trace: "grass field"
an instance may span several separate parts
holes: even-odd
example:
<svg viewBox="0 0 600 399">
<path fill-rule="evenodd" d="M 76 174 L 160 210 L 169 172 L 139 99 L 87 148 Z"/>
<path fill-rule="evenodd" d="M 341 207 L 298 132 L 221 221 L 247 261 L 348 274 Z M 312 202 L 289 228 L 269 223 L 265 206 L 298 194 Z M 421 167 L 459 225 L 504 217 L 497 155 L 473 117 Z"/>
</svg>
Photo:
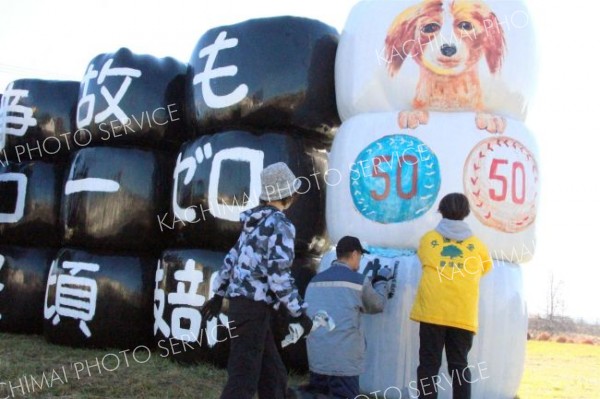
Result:
<svg viewBox="0 0 600 399">
<path fill-rule="evenodd" d="M 5 334 L 0 334 L 0 385 L 0 398 L 11 395 L 9 382 L 13 385 L 12 397 L 71 398 L 217 398 L 226 374 L 221 370 L 209 366 L 193 367 L 185 367 L 159 356 L 159 352 L 136 351 L 136 361 L 131 353 L 121 353 L 117 350 L 98 350 L 76 349 L 47 344 L 43 337 Z"/>
<path fill-rule="evenodd" d="M 527 347 L 527 354 L 525 371 L 519 391 L 519 399 L 600 399 L 600 346 L 549 342 L 529 341 Z"/>
<path fill-rule="evenodd" d="M 0 333 L 0 398 L 22 397 L 87 399 L 94 398 L 197 398 L 208 399 L 217 398 L 227 376 L 224 371 L 205 365 L 193 367 L 182 366 L 160 356 L 159 352 L 148 352 L 140 349 L 134 355 L 131 351 L 123 353 L 118 350 L 98 350 L 76 349 L 47 344 L 43 337 Z M 526 368 L 519 395 L 519 399 L 600 399 L 600 346 L 529 341 Z M 297 385 L 305 380 L 303 376 L 292 376 L 291 385 Z"/>
</svg>

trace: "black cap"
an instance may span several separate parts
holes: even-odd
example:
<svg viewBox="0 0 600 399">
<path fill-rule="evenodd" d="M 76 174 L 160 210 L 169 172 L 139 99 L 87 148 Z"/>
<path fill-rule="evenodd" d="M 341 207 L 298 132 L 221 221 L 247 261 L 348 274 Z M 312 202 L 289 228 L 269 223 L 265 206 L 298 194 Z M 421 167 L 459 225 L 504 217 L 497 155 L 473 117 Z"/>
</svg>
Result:
<svg viewBox="0 0 600 399">
<path fill-rule="evenodd" d="M 361 244 L 358 238 L 351 236 L 343 236 L 338 242 L 336 248 L 336 255 L 339 257 L 350 253 L 354 251 L 358 251 L 364 254 L 370 254 L 370 252 L 364 249 Z"/>
</svg>

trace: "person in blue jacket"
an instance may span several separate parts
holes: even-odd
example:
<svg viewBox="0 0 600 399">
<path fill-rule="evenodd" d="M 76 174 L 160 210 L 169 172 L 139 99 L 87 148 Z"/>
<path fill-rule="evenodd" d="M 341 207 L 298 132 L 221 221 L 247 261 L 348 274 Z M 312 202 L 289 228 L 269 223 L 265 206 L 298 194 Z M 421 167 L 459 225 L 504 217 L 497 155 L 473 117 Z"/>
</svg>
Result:
<svg viewBox="0 0 600 399">
<path fill-rule="evenodd" d="M 335 328 L 330 331 L 324 328 L 313 331 L 307 338 L 307 346 L 310 374 L 310 381 L 305 390 L 335 398 L 355 398 L 359 393 L 359 376 L 364 370 L 366 342 L 361 326 L 361 317 L 363 313 L 378 313 L 383 311 L 390 288 L 388 282 L 392 276 L 392 271 L 387 268 L 380 268 L 373 279 L 369 278 L 358 272 L 362 255 L 369 252 L 363 248 L 357 237 L 345 236 L 337 242 L 336 251 L 337 258 L 328 269 L 314 276 L 307 288 L 305 298 L 308 304 L 308 314 L 312 319 L 317 312 L 325 311 L 335 323 Z"/>
</svg>

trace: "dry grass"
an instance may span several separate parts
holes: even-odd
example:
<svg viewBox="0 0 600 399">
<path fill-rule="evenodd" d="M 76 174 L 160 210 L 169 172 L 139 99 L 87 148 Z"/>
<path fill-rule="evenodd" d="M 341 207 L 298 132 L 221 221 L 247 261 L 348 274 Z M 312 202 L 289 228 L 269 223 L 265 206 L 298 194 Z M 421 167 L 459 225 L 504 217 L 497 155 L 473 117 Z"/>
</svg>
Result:
<svg viewBox="0 0 600 399">
<path fill-rule="evenodd" d="M 0 334 L 0 397 L 21 397 L 58 398 L 196 398 L 218 398 L 226 377 L 225 371 L 206 365 L 195 367 L 185 367 L 160 356 L 158 352 L 137 351 L 135 360 L 131 352 L 121 354 L 119 350 L 96 350 L 78 349 L 47 344 L 43 337 L 5 334 Z"/>
<path fill-rule="evenodd" d="M 192 398 L 208 399 L 218 398 L 226 377 L 226 372 L 208 365 L 188 366 L 180 365 L 160 356 L 160 352 L 149 353 L 143 350 L 136 352 L 137 362 L 130 352 L 124 354 L 116 350 L 98 350 L 78 349 L 48 344 L 43 337 L 0 333 L 0 397 L 73 398 L 81 399 L 102 398 Z M 551 342 L 529 341 L 527 345 L 527 356 L 524 376 L 519 391 L 519 399 L 597 399 L 600 388 L 600 346 Z M 290 385 L 297 385 L 305 381 L 306 376 L 291 376 Z M 10 384 L 13 388 L 11 397 Z M 125 354 L 128 360 L 126 365 Z"/>
<path fill-rule="evenodd" d="M 176 363 L 164 357 L 164 351 L 149 352 L 143 348 L 135 352 L 135 359 L 131 351 L 123 353 L 116 349 L 100 350 L 80 349 L 49 344 L 41 336 L 0 333 L 0 398 L 8 397 L 21 398 L 21 397 L 79 399 L 114 398 L 185 398 L 218 399 L 226 380 L 226 371 L 206 364 L 187 366 Z M 298 385 L 306 381 L 305 375 L 291 375 L 290 385 Z"/>
<path fill-rule="evenodd" d="M 527 345 L 527 354 L 525 371 L 519 392 L 519 399 L 598 399 L 600 390 L 600 346 L 592 346 L 580 344 L 568 344 L 552 342 L 529 341 Z"/>
</svg>

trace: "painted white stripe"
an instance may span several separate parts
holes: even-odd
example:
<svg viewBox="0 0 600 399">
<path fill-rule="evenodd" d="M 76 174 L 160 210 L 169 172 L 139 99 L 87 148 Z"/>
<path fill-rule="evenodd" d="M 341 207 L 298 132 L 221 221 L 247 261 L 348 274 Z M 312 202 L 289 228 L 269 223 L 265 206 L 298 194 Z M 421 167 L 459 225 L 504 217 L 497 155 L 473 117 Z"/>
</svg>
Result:
<svg viewBox="0 0 600 399">
<path fill-rule="evenodd" d="M 84 178 L 86 179 L 73 180 L 67 181 L 65 189 L 65 195 L 73 194 L 74 193 L 83 191 L 100 192 L 115 192 L 119 190 L 120 186 L 118 182 L 111 180 L 107 179 L 95 178 Z"/>
<path fill-rule="evenodd" d="M 328 281 L 324 282 L 318 282 L 310 283 L 309 286 L 311 286 L 321 288 L 348 288 L 360 291 L 362 290 L 362 284 L 360 284 L 344 281 Z"/>
</svg>

